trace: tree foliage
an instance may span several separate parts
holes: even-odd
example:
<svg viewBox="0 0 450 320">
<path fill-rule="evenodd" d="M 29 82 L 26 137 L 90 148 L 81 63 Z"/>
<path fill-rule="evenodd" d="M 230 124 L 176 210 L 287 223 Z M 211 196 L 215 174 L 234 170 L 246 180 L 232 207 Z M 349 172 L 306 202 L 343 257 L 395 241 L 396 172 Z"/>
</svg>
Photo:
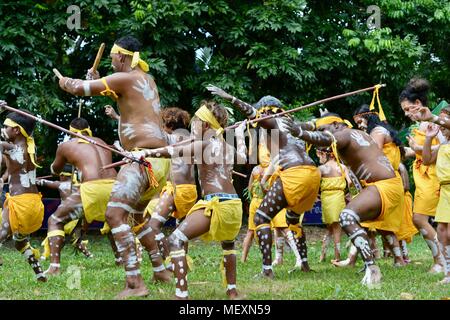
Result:
<svg viewBox="0 0 450 320">
<path fill-rule="evenodd" d="M 102 75 L 111 72 L 108 52 L 114 40 L 125 34 L 133 34 L 143 42 L 142 56 L 150 63 L 150 70 L 157 82 L 163 106 L 178 106 L 193 112 L 203 98 L 211 98 L 204 86 L 212 83 L 251 103 L 268 94 L 279 97 L 289 108 L 341 93 L 386 82 L 387 87 L 381 90 L 381 99 L 390 121 L 398 128 L 405 127 L 407 123 L 398 105 L 398 94 L 410 77 L 418 75 L 428 78 L 433 85 L 432 105 L 444 98 L 448 90 L 450 55 L 447 49 L 449 36 L 450 2 L 443 0 L 377 0 L 381 15 L 381 27 L 369 30 L 367 22 L 371 14 L 366 11 L 373 1 L 336 1 L 276 0 L 256 1 L 194 0 L 190 1 L 174 0 L 163 1 L 151 0 L 112 0 L 70 1 L 81 8 L 81 29 L 70 30 L 67 25 L 67 1 L 49 0 L 42 2 L 22 0 L 0 4 L 0 78 L 0 97 L 13 106 L 21 107 L 66 127 L 71 119 L 77 115 L 80 99 L 84 105 L 82 115 L 88 119 L 96 134 L 110 143 L 116 139 L 116 124 L 104 118 L 103 105 L 113 103 L 105 97 L 85 98 L 73 97 L 61 91 L 51 70 L 56 67 L 66 76 L 82 78 L 93 62 L 100 43 L 105 42 L 107 47 L 99 69 Z M 38 126 L 36 133 L 39 153 L 46 156 L 40 160 L 48 166 L 61 135 L 54 130 Z M 371 98 L 370 92 L 331 103 L 326 108 L 348 117 L 360 103 L 368 103 Z M 302 118 L 312 116 L 313 110 L 298 115 Z M 243 116 L 235 112 L 232 120 L 238 120 Z"/>
</svg>

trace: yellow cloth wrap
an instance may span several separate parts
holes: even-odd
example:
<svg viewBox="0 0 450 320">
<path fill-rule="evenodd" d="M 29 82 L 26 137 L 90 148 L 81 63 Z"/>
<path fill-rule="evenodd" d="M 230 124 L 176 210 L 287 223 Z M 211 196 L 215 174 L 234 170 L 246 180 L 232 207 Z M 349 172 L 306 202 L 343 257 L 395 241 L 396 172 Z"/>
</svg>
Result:
<svg viewBox="0 0 450 320">
<path fill-rule="evenodd" d="M 222 283 L 223 287 L 227 287 L 226 272 L 224 264 L 224 260 L 223 259 L 221 260 L 220 269 L 222 277 Z M 236 255 L 237 251 L 235 250 L 223 250 L 223 257 L 227 256 L 228 255 Z"/>
<path fill-rule="evenodd" d="M 404 207 L 403 216 L 399 231 L 396 234 L 399 241 L 404 240 L 409 243 L 411 242 L 414 235 L 418 233 L 418 231 L 414 225 L 413 222 L 412 200 L 412 196 L 408 190 L 404 195 Z"/>
<path fill-rule="evenodd" d="M 292 225 L 294 224 L 289 225 L 288 229 L 294 232 L 294 236 L 295 238 L 299 238 L 302 237 L 303 231 L 301 226 L 304 215 L 303 213 L 300 218 L 300 220 L 298 224 Z"/>
<path fill-rule="evenodd" d="M 88 223 L 90 223 L 95 220 L 95 221 L 104 222 L 105 220 L 105 215 L 110 196 L 115 180 L 111 179 L 102 179 L 100 180 L 96 180 L 84 182 L 80 185 L 80 192 L 84 213 L 85 218 Z"/>
<path fill-rule="evenodd" d="M 349 128 L 352 128 L 353 127 L 351 123 L 347 120 L 345 120 L 339 117 L 335 116 L 327 116 L 317 119 L 315 122 L 315 126 L 317 129 L 321 126 L 334 123 L 335 122 L 342 123 L 346 124 Z"/>
<path fill-rule="evenodd" d="M 100 232 L 103 236 L 104 235 L 108 234 L 111 230 L 110 226 L 108 225 L 106 221 L 105 221 L 103 226 L 100 230 Z"/>
<path fill-rule="evenodd" d="M 287 228 L 288 226 L 287 222 L 286 221 L 286 209 L 283 209 L 277 213 L 271 221 L 271 228 Z"/>
<path fill-rule="evenodd" d="M 256 225 L 255 227 L 254 219 L 256 211 L 259 207 L 262 202 L 263 199 L 259 198 L 253 197 L 250 203 L 249 209 L 248 226 L 248 230 L 255 231 Z"/>
<path fill-rule="evenodd" d="M 22 254 L 28 249 L 31 249 L 32 252 L 34 257 L 38 260 L 40 259 L 41 255 L 40 250 L 36 248 L 34 248 L 29 244 L 31 243 L 27 243 L 24 248 L 18 251 Z"/>
<path fill-rule="evenodd" d="M 189 211 L 195 204 L 197 201 L 198 196 L 197 193 L 197 188 L 195 184 L 180 184 L 175 186 L 175 195 L 174 199 L 175 205 L 176 210 L 172 214 L 173 217 L 177 219 L 181 219 L 185 217 Z"/>
<path fill-rule="evenodd" d="M 375 98 L 377 101 L 379 112 L 379 117 L 381 121 L 386 121 L 386 117 L 382 108 L 382 107 L 379 96 L 379 90 L 381 87 L 381 85 L 376 85 L 374 89 L 372 100 L 369 107 L 369 110 L 372 111 L 375 109 Z"/>
<path fill-rule="evenodd" d="M 255 226 L 255 228 L 254 232 L 255 238 L 258 238 L 258 234 L 257 231 L 262 228 L 265 227 L 271 227 L 270 223 L 265 223 L 261 224 L 257 226 Z"/>
<path fill-rule="evenodd" d="M 438 153 L 436 164 L 436 173 L 440 183 L 440 196 L 438 205 L 436 211 L 435 221 L 442 223 L 450 223 L 450 144 L 445 144 L 440 146 Z"/>
<path fill-rule="evenodd" d="M 323 223 L 329 225 L 333 223 L 339 222 L 339 218 L 341 211 L 346 207 L 345 199 L 345 195 L 344 191 L 346 187 L 346 181 L 344 177 L 340 176 L 338 177 L 323 177 L 321 181 L 321 197 L 322 215 L 322 219 Z"/>
<path fill-rule="evenodd" d="M 108 86 L 106 79 L 104 78 L 102 78 L 100 79 L 104 86 L 105 86 L 105 90 L 104 90 L 99 93 L 103 96 L 111 96 L 115 99 L 113 100 L 118 100 L 118 98 L 119 98 L 117 94 L 114 90 L 110 89 L 109 84 Z"/>
<path fill-rule="evenodd" d="M 78 219 L 71 221 L 64 225 L 64 230 L 65 234 L 69 235 L 71 234 L 78 223 L 79 219 Z"/>
<path fill-rule="evenodd" d="M 116 54 L 120 53 L 125 55 L 132 56 L 131 68 L 135 68 L 136 65 L 139 65 L 141 69 L 145 72 L 149 71 L 149 64 L 140 58 L 140 53 L 138 52 L 133 52 L 123 48 L 116 44 L 114 44 L 110 52 Z"/>
<path fill-rule="evenodd" d="M 44 258 L 48 258 L 50 255 L 50 250 L 49 241 L 48 239 L 52 237 L 58 236 L 65 237 L 65 232 L 62 230 L 54 230 L 47 233 L 47 237 L 42 241 L 41 246 L 45 247 L 44 248 L 44 253 L 43 251 L 42 255 Z"/>
<path fill-rule="evenodd" d="M 397 171 L 399 167 L 401 161 L 401 157 L 400 148 L 393 142 L 389 142 L 391 143 L 384 144 L 383 147 L 383 151 L 386 156 L 389 160 L 395 171 Z"/>
<path fill-rule="evenodd" d="M 317 197 L 320 185 L 321 175 L 319 169 L 314 166 L 306 166 L 302 165 L 283 170 L 279 172 L 283 187 L 283 191 L 288 204 L 287 208 L 295 213 L 300 214 L 311 209 L 313 206 Z"/>
<path fill-rule="evenodd" d="M 28 134 L 22 126 L 12 120 L 8 118 L 7 117 L 4 121 L 4 125 L 11 127 L 17 127 L 19 128 L 22 135 L 26 138 L 27 146 L 27 151 L 30 156 L 31 161 L 36 167 L 41 168 L 36 162 L 36 151 L 35 142 L 33 137 L 28 135 Z"/>
<path fill-rule="evenodd" d="M 167 177 L 171 167 L 171 160 L 163 158 L 146 158 L 145 160 L 151 163 L 152 168 L 150 169 L 146 167 L 145 168 L 146 173 L 149 180 L 149 187 L 141 197 L 139 202 L 147 202 L 155 196 L 155 195 L 160 194 L 164 186 L 166 185 Z"/>
<path fill-rule="evenodd" d="M 160 199 L 159 198 L 155 198 L 155 199 L 150 200 L 146 207 L 144 211 L 144 217 L 148 216 L 147 215 L 151 216 Z"/>
<path fill-rule="evenodd" d="M 211 201 L 199 200 L 190 210 L 187 215 L 191 214 L 198 210 L 204 209 L 204 215 L 211 218 L 209 231 L 201 236 L 205 241 L 209 241 L 213 240 L 218 241 L 235 240 L 240 230 L 242 219 L 242 203 L 240 199 L 233 199 L 220 202 L 218 197 L 214 197 Z"/>
<path fill-rule="evenodd" d="M 201 120 L 207 123 L 211 126 L 212 129 L 216 130 L 216 136 L 221 137 L 224 130 L 220 125 L 219 123 L 213 114 L 207 107 L 206 105 L 202 105 L 195 113 L 195 117 L 196 116 Z"/>
<path fill-rule="evenodd" d="M 81 135 L 83 135 L 83 133 L 87 133 L 91 138 L 92 136 L 92 132 L 90 128 L 89 127 L 84 129 L 77 129 L 71 126 L 69 128 L 71 132 L 77 133 Z M 80 138 L 78 139 L 78 143 L 89 143 L 88 141 Z"/>
<path fill-rule="evenodd" d="M 413 175 L 416 189 L 414 194 L 413 211 L 415 213 L 431 216 L 435 216 L 437 207 L 439 200 L 439 193 L 440 187 L 439 180 L 436 174 L 436 165 L 425 166 L 422 162 L 421 152 L 416 153 L 416 159 L 413 164 Z M 418 145 L 423 146 L 426 136 L 424 132 L 414 129 L 413 134 L 415 140 Z M 435 137 L 432 141 L 432 145 L 437 145 L 440 143 Z"/>
<path fill-rule="evenodd" d="M 363 180 L 363 186 L 365 187 L 373 185 L 377 188 L 381 199 L 382 205 L 381 211 L 378 217 L 371 221 L 366 221 L 361 223 L 362 227 L 371 228 L 397 233 L 400 229 L 401 222 L 404 214 L 404 193 L 402 181 L 400 175 L 396 173 L 396 177 L 371 183 L 365 183 Z"/>
<path fill-rule="evenodd" d="M 42 195 L 37 193 L 25 193 L 20 195 L 12 196 L 8 193 L 6 193 L 6 199 L 4 205 L 9 211 L 9 217 L 11 229 L 13 233 L 18 233 L 24 235 L 28 235 L 38 230 L 42 224 L 44 216 L 44 206 L 42 202 Z"/>
</svg>

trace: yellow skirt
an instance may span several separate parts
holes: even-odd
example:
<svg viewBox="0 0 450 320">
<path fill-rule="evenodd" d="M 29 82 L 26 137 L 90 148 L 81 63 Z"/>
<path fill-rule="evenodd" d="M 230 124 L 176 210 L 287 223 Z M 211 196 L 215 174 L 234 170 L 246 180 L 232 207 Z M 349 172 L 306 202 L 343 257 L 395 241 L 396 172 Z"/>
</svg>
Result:
<svg viewBox="0 0 450 320">
<path fill-rule="evenodd" d="M 175 195 L 174 199 L 176 211 L 173 212 L 172 216 L 177 219 L 181 219 L 185 217 L 189 211 L 196 203 L 198 197 L 197 192 L 197 188 L 195 184 L 180 184 L 175 186 Z"/>
<path fill-rule="evenodd" d="M 110 196 L 115 180 L 111 179 L 102 179 L 100 180 L 96 180 L 84 182 L 80 185 L 80 191 L 81 197 L 85 218 L 88 223 L 95 221 L 104 222 L 108 201 L 109 203 Z"/>
<path fill-rule="evenodd" d="M 188 214 L 189 215 L 197 210 L 204 209 L 204 215 L 211 218 L 210 227 L 209 231 L 202 236 L 202 239 L 208 241 L 213 240 L 218 241 L 235 240 L 240 230 L 242 222 L 242 203 L 240 199 L 233 199 L 220 202 L 218 198 L 214 198 L 210 201 L 200 200 L 192 207 Z"/>
<path fill-rule="evenodd" d="M 321 175 L 319 169 L 314 166 L 299 166 L 280 171 L 279 174 L 282 182 L 284 194 L 288 204 L 287 210 L 288 209 L 298 214 L 300 214 L 311 209 L 313 206 L 317 197 L 320 186 Z"/>
<path fill-rule="evenodd" d="M 419 232 L 415 227 L 413 223 L 412 199 L 412 196 L 408 190 L 404 195 L 404 204 L 403 219 L 402 219 L 399 231 L 396 234 L 398 240 L 404 240 L 408 243 L 412 241 L 413 236 Z"/>
<path fill-rule="evenodd" d="M 152 199 L 156 195 L 160 193 L 165 185 L 166 185 L 167 177 L 170 171 L 171 165 L 171 160 L 163 158 L 146 158 L 146 160 L 150 162 L 152 166 L 152 172 L 145 168 L 146 173 L 149 180 L 150 186 L 141 197 L 139 201 L 140 203 L 144 202 L 145 203 Z M 152 180 L 156 182 L 157 186 L 152 186 L 151 183 Z"/>
<path fill-rule="evenodd" d="M 413 212 L 419 214 L 431 216 L 435 216 L 437 207 L 439 200 L 439 194 L 440 186 L 438 178 L 436 174 L 436 170 L 435 165 L 427 166 L 423 165 L 420 160 L 415 160 L 413 167 L 413 175 L 416 189 L 415 190 L 414 203 Z"/>
<path fill-rule="evenodd" d="M 275 215 L 271 222 L 271 228 L 287 228 L 288 226 L 287 222 L 286 221 L 286 209 L 282 209 L 280 212 Z"/>
<path fill-rule="evenodd" d="M 450 185 L 446 184 L 447 185 L 441 185 L 439 202 L 437 207 L 435 219 L 436 222 L 445 223 L 450 223 Z"/>
<path fill-rule="evenodd" d="M 394 178 L 383 180 L 372 183 L 366 183 L 365 186 L 374 185 L 377 189 L 381 198 L 382 204 L 381 214 L 374 220 L 361 223 L 362 226 L 368 228 L 374 228 L 379 230 L 390 231 L 396 233 L 399 231 L 402 218 L 404 214 L 404 192 L 401 177 L 398 175 Z"/>
<path fill-rule="evenodd" d="M 41 228 L 44 216 L 44 206 L 42 202 L 42 195 L 37 193 L 25 193 L 20 195 L 12 196 L 8 193 L 6 193 L 6 199 L 4 205 L 9 211 L 9 217 L 12 233 L 18 233 L 24 235 L 31 234 Z"/>
<path fill-rule="evenodd" d="M 345 200 L 345 193 L 341 190 L 326 190 L 321 192 L 322 219 L 323 223 L 327 225 L 331 225 L 333 223 L 339 222 L 339 218 L 340 214 L 346 205 Z"/>
</svg>

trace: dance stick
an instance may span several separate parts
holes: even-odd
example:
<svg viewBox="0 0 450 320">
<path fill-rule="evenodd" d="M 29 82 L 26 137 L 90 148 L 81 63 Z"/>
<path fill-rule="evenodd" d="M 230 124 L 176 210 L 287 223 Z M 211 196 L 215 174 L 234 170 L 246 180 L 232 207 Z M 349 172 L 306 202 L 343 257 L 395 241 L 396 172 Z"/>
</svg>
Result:
<svg viewBox="0 0 450 320">
<path fill-rule="evenodd" d="M 94 73 L 96 71 L 102 57 L 105 47 L 105 43 L 102 43 L 98 51 L 92 68 Z"/>
<path fill-rule="evenodd" d="M 46 175 L 48 176 L 43 176 L 35 178 L 38 180 L 39 179 L 44 179 L 53 178 L 56 176 L 50 175 Z"/>
<path fill-rule="evenodd" d="M 58 78 L 59 79 L 63 78 L 62 74 L 55 68 L 52 69 L 54 73 Z"/>
<path fill-rule="evenodd" d="M 0 108 L 3 108 L 7 110 L 15 112 L 24 116 L 32 119 L 38 122 L 66 133 L 73 136 L 87 141 L 92 144 L 108 150 L 112 152 L 148 167 L 151 168 L 151 163 L 145 160 L 137 159 L 115 149 L 107 145 L 98 142 L 88 137 L 68 130 L 64 128 L 45 120 L 41 118 L 25 112 L 18 109 L 13 108 L 7 105 L 5 101 L 0 101 Z"/>
</svg>

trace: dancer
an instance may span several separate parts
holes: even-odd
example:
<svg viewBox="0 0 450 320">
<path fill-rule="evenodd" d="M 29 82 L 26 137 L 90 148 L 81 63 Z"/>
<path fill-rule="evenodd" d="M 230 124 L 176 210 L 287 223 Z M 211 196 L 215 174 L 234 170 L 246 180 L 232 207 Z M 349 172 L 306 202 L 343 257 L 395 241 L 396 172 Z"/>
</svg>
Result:
<svg viewBox="0 0 450 320">
<path fill-rule="evenodd" d="M 9 186 L 9 193 L 6 194 L 6 200 L 3 205 L 2 216 L 2 222 L 0 228 L 0 247 L 10 234 L 15 242 L 15 247 L 25 258 L 32 268 L 36 276 L 37 281 L 46 282 L 47 278 L 42 271 L 36 249 L 32 248 L 29 241 L 30 234 L 40 229 L 44 216 L 44 206 L 41 199 L 42 197 L 36 186 L 36 168 L 35 145 L 33 135 L 33 131 L 35 127 L 35 121 L 29 118 L 15 112 L 8 113 L 4 122 L 4 126 L 1 130 L 1 137 L 6 140 L 0 143 L 3 153 L 8 162 Z M 0 100 L 0 104 L 7 104 Z"/>
<path fill-rule="evenodd" d="M 413 130 L 412 137 L 409 138 L 409 144 L 416 154 L 416 158 L 413 164 L 413 174 L 415 186 L 413 213 L 413 221 L 415 226 L 419 231 L 426 242 L 432 254 L 434 262 L 429 271 L 431 273 L 439 273 L 443 272 L 443 257 L 440 249 L 436 231 L 429 222 L 429 218 L 435 216 L 437 206 L 439 201 L 440 185 L 436 173 L 436 168 L 435 163 L 429 162 L 428 166 L 423 163 L 422 154 L 423 147 L 426 137 L 425 133 L 428 123 L 417 118 L 418 114 L 417 110 L 426 110 L 428 105 L 428 99 L 429 83 L 425 79 L 413 78 L 403 90 L 400 95 L 399 100 L 401 106 L 406 116 L 413 120 L 420 120 L 419 128 Z M 437 149 L 440 141 L 435 137 L 432 141 L 433 149 Z"/>
<path fill-rule="evenodd" d="M 152 148 L 163 147 L 167 145 L 167 138 L 160 126 L 160 120 L 159 116 L 160 106 L 159 94 L 154 79 L 148 74 L 149 66 L 139 55 L 141 48 L 140 42 L 133 37 L 127 36 L 117 40 L 111 50 L 112 65 L 114 73 L 100 79 L 99 73 L 88 70 L 89 78 L 97 80 L 83 80 L 64 77 L 60 79 L 59 84 L 62 89 L 72 94 L 82 96 L 95 96 L 104 95 L 109 96 L 118 103 L 120 115 L 119 133 L 121 144 L 126 151 L 137 151 L 143 148 Z M 131 228 L 127 223 L 129 214 L 141 215 L 159 187 L 163 188 L 170 166 L 170 159 L 146 159 L 151 163 L 151 167 L 145 167 L 135 162 L 122 166 L 117 176 L 107 209 L 106 218 L 123 261 L 126 275 L 126 284 L 124 289 L 118 294 L 117 298 L 125 298 L 131 296 L 146 296 L 149 292 L 145 285 L 140 272 L 136 252 L 135 241 Z M 142 229 L 136 231 L 138 238 L 150 255 L 158 252 L 158 248 L 155 242 L 151 240 L 150 229 Z M 170 276 L 170 272 L 164 270 L 154 275 L 166 281 Z M 157 261 L 152 260 L 152 267 L 158 269 L 163 263 L 162 258 Z"/>
<path fill-rule="evenodd" d="M 272 268 L 272 256 L 271 252 L 272 242 L 272 233 L 270 227 L 270 222 L 279 211 L 287 208 L 286 219 L 290 229 L 295 231 L 295 236 L 299 252 L 302 256 L 304 271 L 309 271 L 305 233 L 301 232 L 300 223 L 301 214 L 311 209 L 317 197 L 320 185 L 320 172 L 306 151 L 304 143 L 294 137 L 286 130 L 281 118 L 259 121 L 257 125 L 267 130 L 268 134 L 267 145 L 276 168 L 281 167 L 278 176 L 266 194 L 262 203 L 256 212 L 255 219 L 256 231 L 262 255 L 262 275 L 269 278 L 273 279 L 274 275 Z M 213 94 L 217 95 L 230 102 L 245 114 L 248 119 L 252 119 L 282 111 L 282 103 L 277 99 L 270 96 L 263 97 L 256 103 L 255 107 L 234 97 L 217 87 L 211 85 L 206 88 Z M 311 127 L 312 123 L 305 123 L 305 127 Z M 287 119 L 287 115 L 282 118 Z"/>
<path fill-rule="evenodd" d="M 365 187 L 361 192 L 348 203 L 340 215 L 340 224 L 362 256 L 366 269 L 362 283 L 370 288 L 378 287 L 381 282 L 381 272 L 375 261 L 374 256 L 369 244 L 367 234 L 361 226 L 361 222 L 372 222 L 374 228 L 394 233 L 399 230 L 403 207 L 402 205 L 403 189 L 400 176 L 396 175 L 392 166 L 382 151 L 368 134 L 359 130 L 351 129 L 345 121 L 336 114 L 329 113 L 324 115 L 315 122 L 318 132 L 308 131 L 286 119 L 285 123 L 294 135 L 310 143 L 320 146 L 332 146 L 337 162 L 341 158 L 354 171 Z"/>
</svg>

